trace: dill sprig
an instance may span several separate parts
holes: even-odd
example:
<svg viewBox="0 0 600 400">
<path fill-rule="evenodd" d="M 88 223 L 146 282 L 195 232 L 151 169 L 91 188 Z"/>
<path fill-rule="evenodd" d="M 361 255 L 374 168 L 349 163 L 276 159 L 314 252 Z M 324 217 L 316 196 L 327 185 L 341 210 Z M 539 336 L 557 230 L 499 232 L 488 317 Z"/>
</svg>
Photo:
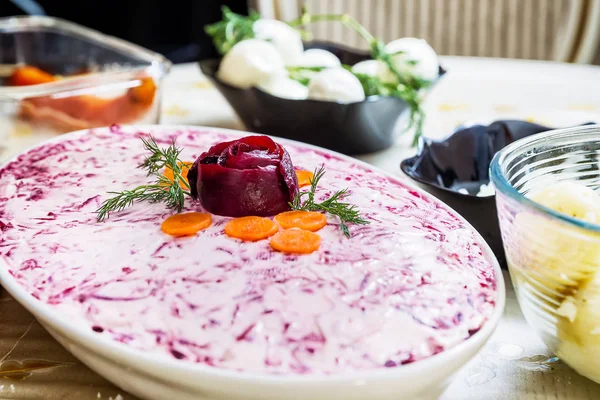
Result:
<svg viewBox="0 0 600 400">
<path fill-rule="evenodd" d="M 351 235 L 347 224 L 355 224 L 360 225 L 369 224 L 370 222 L 361 216 L 355 205 L 341 201 L 347 194 L 348 190 L 344 189 L 336 192 L 328 198 L 320 203 L 315 201 L 315 195 L 319 182 L 325 173 L 324 165 L 315 170 L 313 177 L 310 180 L 311 188 L 307 191 L 303 191 L 298 193 L 290 204 L 292 210 L 309 211 L 318 211 L 325 212 L 338 217 L 340 221 L 340 229 L 346 237 L 350 238 Z"/>
<path fill-rule="evenodd" d="M 185 197 L 190 195 L 188 182 L 182 175 L 183 162 L 179 158 L 182 149 L 177 148 L 174 142 L 166 149 L 161 149 L 151 135 L 148 139 L 142 138 L 144 148 L 150 153 L 139 167 L 147 170 L 147 176 L 155 176 L 155 182 L 147 185 L 141 185 L 131 190 L 124 190 L 120 192 L 107 192 L 115 196 L 104 201 L 97 211 L 97 221 L 103 221 L 109 217 L 111 213 L 120 211 L 138 202 L 147 201 L 151 203 L 164 202 L 168 208 L 174 209 L 178 212 L 182 211 L 184 205 Z M 173 181 L 163 175 L 161 171 L 166 168 L 173 170 Z"/>
</svg>

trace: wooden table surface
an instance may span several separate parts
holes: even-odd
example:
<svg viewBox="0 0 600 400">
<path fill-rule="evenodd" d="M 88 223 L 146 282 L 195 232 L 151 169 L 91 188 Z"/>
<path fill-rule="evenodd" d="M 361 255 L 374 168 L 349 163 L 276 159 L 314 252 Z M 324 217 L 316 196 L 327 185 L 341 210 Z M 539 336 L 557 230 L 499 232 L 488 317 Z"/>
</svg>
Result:
<svg viewBox="0 0 600 400">
<path fill-rule="evenodd" d="M 427 120 L 425 131 L 427 136 L 442 137 L 458 125 L 471 122 L 486 123 L 502 118 L 530 119 L 548 126 L 559 127 L 600 120 L 600 68 L 536 62 L 444 57 L 441 62 L 450 71 L 426 99 Z M 507 305 L 501 324 L 485 348 L 458 375 L 441 400 L 502 399 L 539 400 L 585 400 L 600 399 L 600 386 L 580 376 L 551 354 L 522 317 L 507 273 Z M 94 399 L 133 400 L 133 396 L 112 385 L 80 363 L 49 336 L 30 314 L 0 288 L 0 399 L 81 400 Z M 175 66 L 166 81 L 162 123 L 214 126 L 239 129 L 243 127 L 227 103 L 200 73 L 195 65 Z M 408 146 L 409 138 L 401 138 L 391 149 L 359 157 L 363 160 L 400 176 L 399 161 L 415 152 Z M 0 133 L 1 161 L 50 136 L 38 132 L 25 130 Z"/>
</svg>

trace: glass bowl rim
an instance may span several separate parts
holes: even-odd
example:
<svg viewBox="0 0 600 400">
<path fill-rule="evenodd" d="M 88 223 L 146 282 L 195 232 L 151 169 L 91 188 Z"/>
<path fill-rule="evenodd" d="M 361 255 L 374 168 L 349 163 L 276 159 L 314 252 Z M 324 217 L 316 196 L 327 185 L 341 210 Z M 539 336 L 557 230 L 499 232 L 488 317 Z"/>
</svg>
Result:
<svg viewBox="0 0 600 400">
<path fill-rule="evenodd" d="M 96 45 L 108 48 L 120 54 L 124 54 L 138 59 L 141 63 L 140 65 L 111 71 L 102 71 L 79 77 L 71 77 L 63 80 L 35 85 L 11 87 L 7 86 L 0 86 L 0 101 L 16 101 L 32 97 L 55 95 L 66 95 L 73 91 L 89 89 L 138 79 L 137 74 L 149 71 L 155 74 L 161 79 L 165 77 L 171 69 L 172 62 L 160 54 L 130 42 L 60 18 L 45 16 L 25 16 L 0 17 L 0 33 L 13 33 L 49 31 L 86 40 Z"/>
<path fill-rule="evenodd" d="M 509 182 L 502 169 L 506 162 L 514 156 L 530 150 L 532 146 L 540 144 L 552 145 L 554 140 L 564 138 L 571 134 L 573 139 L 583 134 L 596 133 L 600 133 L 600 124 L 557 129 L 552 130 L 534 135 L 515 141 L 499 151 L 492 160 L 490 167 L 490 179 L 497 191 L 507 196 L 527 208 L 551 217 L 569 225 L 582 229 L 595 232 L 600 233 L 600 224 L 587 222 L 556 211 L 548 207 L 542 205 L 530 199 L 521 193 Z"/>
</svg>

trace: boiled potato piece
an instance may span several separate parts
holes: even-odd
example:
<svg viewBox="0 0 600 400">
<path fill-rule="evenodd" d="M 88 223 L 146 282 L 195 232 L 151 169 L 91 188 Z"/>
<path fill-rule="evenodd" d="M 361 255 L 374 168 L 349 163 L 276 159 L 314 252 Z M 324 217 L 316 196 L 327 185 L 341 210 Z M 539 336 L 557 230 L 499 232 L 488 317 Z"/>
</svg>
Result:
<svg viewBox="0 0 600 400">
<path fill-rule="evenodd" d="M 600 195 L 593 190 L 581 184 L 573 182 L 559 182 L 534 193 L 529 196 L 532 200 L 554 210 L 570 216 L 587 222 L 596 223 L 600 222 L 598 218 L 600 215 Z"/>
<path fill-rule="evenodd" d="M 556 329 L 558 344 L 555 350 L 559 357 L 581 374 L 600 383 L 600 272 L 600 235 L 565 223 L 530 213 L 520 213 L 515 220 L 515 243 L 521 243 L 523 251 L 516 253 L 520 258 L 511 266 L 516 272 L 517 286 L 528 291 L 528 299 L 535 299 L 530 305 L 542 311 L 530 315 L 540 316 L 547 321 L 556 321 Z M 546 187 L 529 195 L 533 201 L 559 212 L 587 222 L 597 223 L 600 212 L 600 196 L 594 191 L 576 182 L 560 182 Z"/>
<path fill-rule="evenodd" d="M 516 259 L 510 261 L 518 267 L 520 275 L 539 291 L 553 298 L 570 294 L 583 282 L 589 280 L 600 264 L 600 235 L 572 226 L 565 222 L 552 220 L 547 217 L 531 213 L 520 213 L 515 217 L 513 238 L 507 241 L 517 246 L 513 253 Z M 600 196 L 592 190 L 580 184 L 568 182 L 561 182 L 547 187 L 530 195 L 533 201 L 557 211 L 588 222 L 595 222 L 600 213 Z"/>
<path fill-rule="evenodd" d="M 560 342 L 556 354 L 565 361 L 579 373 L 595 381 L 600 383 L 600 274 L 596 273 L 593 279 L 579 289 L 576 295 L 568 297 L 559 308 L 559 314 L 563 316 L 558 323 L 558 335 Z"/>
</svg>

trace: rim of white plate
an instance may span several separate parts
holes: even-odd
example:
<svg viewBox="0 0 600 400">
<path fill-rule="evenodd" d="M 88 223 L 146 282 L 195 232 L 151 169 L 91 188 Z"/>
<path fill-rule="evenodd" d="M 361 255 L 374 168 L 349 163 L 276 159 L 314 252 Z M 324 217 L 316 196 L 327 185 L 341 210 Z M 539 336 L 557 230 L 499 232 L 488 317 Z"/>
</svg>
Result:
<svg viewBox="0 0 600 400">
<path fill-rule="evenodd" d="M 167 368 L 171 372 L 197 373 L 220 378 L 230 379 L 249 384 L 316 384 L 320 383 L 337 384 L 349 384 L 358 380 L 378 379 L 383 380 L 395 380 L 404 375 L 426 372 L 443 365 L 469 348 L 476 345 L 479 339 L 490 335 L 496 328 L 504 311 L 506 296 L 504 280 L 501 268 L 491 249 L 477 230 L 456 211 L 438 199 L 422 190 L 415 185 L 401 180 L 389 173 L 360 160 L 320 147 L 288 139 L 271 136 L 275 141 L 283 144 L 287 143 L 300 148 L 306 148 L 334 155 L 346 161 L 354 163 L 408 187 L 429 199 L 444 205 L 463 223 L 475 233 L 486 256 L 491 263 L 496 276 L 496 304 L 492 314 L 478 331 L 462 342 L 449 349 L 421 360 L 391 368 L 381 368 L 326 375 L 309 374 L 305 375 L 279 375 L 236 371 L 173 359 L 161 354 L 151 354 L 100 335 L 77 324 L 71 324 L 68 318 L 57 312 L 47 304 L 38 300 L 22 287 L 8 272 L 7 263 L 0 259 L 0 283 L 18 302 L 35 316 L 39 316 L 54 329 L 57 328 L 79 339 L 89 347 L 94 344 L 94 351 L 101 347 L 104 355 L 135 360 L 151 367 Z M 261 134 L 230 129 L 199 126 L 179 125 L 124 125 L 119 127 L 123 131 L 144 131 L 148 133 L 179 130 L 210 132 L 219 132 L 241 137 L 256 134 Z M 2 164 L 0 171 L 23 154 L 45 145 L 72 139 L 85 134 L 110 131 L 110 126 L 76 131 L 64 134 L 25 149 Z"/>
</svg>

